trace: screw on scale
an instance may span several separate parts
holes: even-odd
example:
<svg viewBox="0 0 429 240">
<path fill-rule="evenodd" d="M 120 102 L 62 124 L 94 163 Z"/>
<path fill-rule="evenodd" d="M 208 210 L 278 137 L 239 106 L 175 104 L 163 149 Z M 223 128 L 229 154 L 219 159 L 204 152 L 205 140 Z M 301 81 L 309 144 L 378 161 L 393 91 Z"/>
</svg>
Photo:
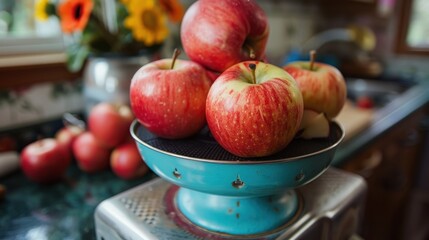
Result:
<svg viewBox="0 0 429 240">
<path fill-rule="evenodd" d="M 238 174 L 236 180 L 233 181 L 232 184 L 233 187 L 238 189 L 242 188 L 245 184 L 242 180 L 241 182 L 240 176 Z"/>
<path fill-rule="evenodd" d="M 177 169 L 176 167 L 173 172 L 172 172 L 174 176 L 178 179 L 181 179 L 181 174 Z"/>
</svg>

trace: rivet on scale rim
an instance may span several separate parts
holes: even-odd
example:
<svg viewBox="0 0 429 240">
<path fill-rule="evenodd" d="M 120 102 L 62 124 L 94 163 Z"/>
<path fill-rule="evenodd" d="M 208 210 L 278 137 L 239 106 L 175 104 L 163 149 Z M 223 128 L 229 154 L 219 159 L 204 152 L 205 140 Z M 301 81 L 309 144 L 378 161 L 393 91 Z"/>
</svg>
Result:
<svg viewBox="0 0 429 240">
<path fill-rule="evenodd" d="M 297 182 L 301 182 L 305 177 L 305 175 L 301 169 L 300 173 L 295 176 L 295 181 Z"/>
<path fill-rule="evenodd" d="M 181 176 L 181 174 L 177 169 L 176 167 L 173 172 L 172 172 L 174 176 L 178 179 L 181 179 L 182 174 Z"/>
<path fill-rule="evenodd" d="M 233 187 L 238 189 L 242 188 L 245 184 L 242 180 L 241 182 L 240 176 L 238 174 L 236 180 L 233 181 L 232 184 Z"/>
</svg>

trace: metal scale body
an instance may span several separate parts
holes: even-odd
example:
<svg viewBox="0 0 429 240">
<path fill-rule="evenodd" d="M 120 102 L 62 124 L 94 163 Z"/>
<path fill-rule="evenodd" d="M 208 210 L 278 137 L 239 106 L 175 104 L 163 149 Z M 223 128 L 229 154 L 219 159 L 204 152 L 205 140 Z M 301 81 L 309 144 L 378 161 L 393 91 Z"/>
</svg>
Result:
<svg viewBox="0 0 429 240">
<path fill-rule="evenodd" d="M 283 151 L 267 158 L 249 159 L 242 159 L 227 152 L 212 138 L 207 130 L 203 130 L 198 136 L 180 141 L 162 139 L 153 135 L 135 121 L 131 128 L 131 133 L 145 162 L 160 178 L 141 185 L 104 201 L 97 207 L 95 218 L 97 238 L 102 239 L 282 239 L 299 238 L 311 234 L 321 239 L 340 239 L 357 231 L 365 189 L 365 183 L 360 177 L 329 168 L 337 146 L 344 136 L 341 127 L 335 123 L 331 123 L 331 132 L 328 139 L 310 140 L 295 140 Z"/>
</svg>

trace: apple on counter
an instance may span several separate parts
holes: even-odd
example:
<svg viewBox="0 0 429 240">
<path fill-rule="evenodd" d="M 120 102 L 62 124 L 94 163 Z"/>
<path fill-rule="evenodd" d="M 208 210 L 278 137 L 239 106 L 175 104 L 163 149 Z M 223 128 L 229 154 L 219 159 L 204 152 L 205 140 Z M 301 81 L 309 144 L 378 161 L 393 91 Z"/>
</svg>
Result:
<svg viewBox="0 0 429 240">
<path fill-rule="evenodd" d="M 172 59 L 162 59 L 147 64 L 140 68 L 135 74 L 132 79 L 130 87 L 130 98 L 131 108 L 138 121 L 150 131 L 155 134 L 163 138 L 174 139 L 184 138 L 195 134 L 206 125 L 205 108 L 206 98 L 212 82 L 209 78 L 205 69 L 200 65 L 192 61 L 176 59 L 180 53 L 177 49 L 174 54 Z"/>
<path fill-rule="evenodd" d="M 86 129 L 86 124 L 82 121 L 70 115 L 64 122 L 65 126 L 59 129 L 55 134 L 55 138 L 47 138 L 36 141 L 25 146 L 20 155 L 19 163 L 24 174 L 32 181 L 42 183 L 49 183 L 57 181 L 63 176 L 74 157 L 78 167 L 82 171 L 88 173 L 94 173 L 111 168 L 116 175 L 124 179 L 131 179 L 143 176 L 148 171 L 146 165 L 142 160 L 132 139 L 129 130 L 131 123 L 134 119 L 131 109 L 128 105 L 108 102 L 100 102 L 92 108 L 88 117 L 88 123 L 89 129 Z"/>
<path fill-rule="evenodd" d="M 129 136 L 129 128 L 131 124 L 134 119 L 134 116 L 129 106 L 124 104 L 117 104 L 106 102 L 101 102 L 93 107 L 90 111 L 88 118 L 88 126 L 89 130 L 93 135 L 104 147 L 108 148 L 112 148 L 119 145 L 126 140 Z"/>
<path fill-rule="evenodd" d="M 231 153 L 241 157 L 261 157 L 271 155 L 285 148 L 294 137 L 298 130 L 302 119 L 304 105 L 301 93 L 294 79 L 283 69 L 273 65 L 255 61 L 247 61 L 234 65 L 223 72 L 213 84 L 207 97 L 206 112 L 208 126 L 216 141 L 225 149 Z"/>
<path fill-rule="evenodd" d="M 71 158 L 67 156 L 62 145 L 59 142 L 52 138 L 46 138 L 35 141 L 22 149 L 20 156 L 20 162 L 23 173 L 32 181 L 40 183 L 52 183 L 61 179 L 64 175 L 70 163 Z"/>
<path fill-rule="evenodd" d="M 111 149 L 103 146 L 91 132 L 84 132 L 83 134 L 79 135 L 73 144 L 73 153 L 76 160 L 79 168 L 83 171 L 90 173 L 97 172 L 108 168 L 111 151 Z"/>
<path fill-rule="evenodd" d="M 55 138 L 58 142 L 64 149 L 64 150 L 69 157 L 72 158 L 73 152 L 72 147 L 74 142 L 77 137 L 85 131 L 82 127 L 70 125 L 67 125 L 62 128 L 55 134 Z"/>
<path fill-rule="evenodd" d="M 261 60 L 265 55 L 265 50 L 269 32 L 269 28 L 266 14 L 254 0 L 199 0 L 192 4 L 185 13 L 181 27 L 181 41 L 185 52 L 190 59 L 213 71 L 221 73 L 229 67 L 237 63 L 248 60 Z"/>
<path fill-rule="evenodd" d="M 112 153 L 110 159 L 110 164 L 113 172 L 118 176 L 123 179 L 128 180 L 137 178 L 145 175 L 149 170 L 146 164 L 142 160 L 135 142 L 130 141 L 122 144 L 115 148 Z"/>
</svg>

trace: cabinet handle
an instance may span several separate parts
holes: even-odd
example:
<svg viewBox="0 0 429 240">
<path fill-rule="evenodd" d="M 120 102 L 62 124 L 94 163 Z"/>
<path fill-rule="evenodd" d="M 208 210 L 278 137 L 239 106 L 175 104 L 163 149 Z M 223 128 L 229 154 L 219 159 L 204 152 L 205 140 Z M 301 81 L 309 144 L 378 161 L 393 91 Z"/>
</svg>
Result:
<svg viewBox="0 0 429 240">
<path fill-rule="evenodd" d="M 382 155 L 381 151 L 377 150 L 375 151 L 373 151 L 369 157 L 362 160 L 360 165 L 361 167 L 362 168 L 358 168 L 355 172 L 365 178 L 369 178 L 377 167 L 381 164 L 383 157 L 382 159 Z"/>
</svg>

